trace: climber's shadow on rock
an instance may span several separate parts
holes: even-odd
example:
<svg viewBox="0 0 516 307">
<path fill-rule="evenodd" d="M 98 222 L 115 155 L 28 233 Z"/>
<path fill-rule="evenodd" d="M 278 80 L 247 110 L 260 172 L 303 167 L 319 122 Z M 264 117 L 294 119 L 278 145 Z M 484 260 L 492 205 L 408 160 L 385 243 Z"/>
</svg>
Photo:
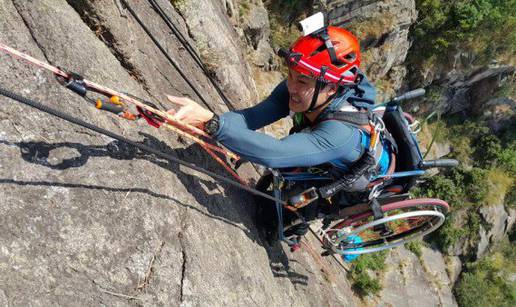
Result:
<svg viewBox="0 0 516 307">
<path fill-rule="evenodd" d="M 176 163 L 157 157 L 153 154 L 146 153 L 133 146 L 115 140 L 106 145 L 87 145 L 71 142 L 50 143 L 42 142 L 26 142 L 12 143 L 0 140 L 0 144 L 20 147 L 21 156 L 25 161 L 57 170 L 63 170 L 84 166 L 91 157 L 108 157 L 119 160 L 143 159 L 176 174 L 179 179 L 198 203 L 204 206 L 208 212 L 207 214 L 191 206 L 183 204 L 174 199 L 178 203 L 194 209 L 202 214 L 212 217 L 239 228 L 244 231 L 249 238 L 265 248 L 269 256 L 271 268 L 274 276 L 289 278 L 293 283 L 306 284 L 308 277 L 291 271 L 289 265 L 289 261 L 280 244 L 270 245 L 259 235 L 253 219 L 255 212 L 255 203 L 250 195 L 246 195 L 236 188 L 226 183 L 203 179 L 197 175 L 192 174 L 191 170 Z M 192 145 L 187 148 L 172 149 L 165 143 L 148 134 L 139 132 L 144 138 L 142 143 L 163 152 L 177 156 L 181 160 L 198 165 L 202 164 L 209 170 L 218 174 L 225 174 L 228 172 L 204 152 L 201 147 L 196 144 Z M 157 196 L 154 192 L 148 191 L 150 196 Z M 88 185 L 81 185 L 82 188 L 88 188 Z M 230 197 L 235 201 L 227 201 Z M 146 189 L 140 189 L 144 194 Z"/>
<path fill-rule="evenodd" d="M 121 146 L 114 142 L 111 143 L 106 146 L 102 145 L 97 146 L 91 145 L 86 146 L 80 143 L 66 142 L 55 143 L 37 142 L 27 142 L 11 143 L 4 141 L 0 141 L 0 144 L 19 146 L 22 159 L 28 162 L 48 167 L 52 169 L 59 170 L 80 167 L 86 164 L 91 157 L 104 157 L 108 156 L 115 159 L 130 160 L 136 158 L 136 149 L 131 146 Z M 61 149 L 65 150 L 61 153 L 56 153 L 56 151 Z M 71 157 L 70 149 L 74 151 Z"/>
<path fill-rule="evenodd" d="M 244 223 L 247 229 L 253 230 L 247 232 L 248 237 L 259 244 L 264 247 L 268 254 L 271 270 L 274 276 L 280 278 L 288 278 L 292 283 L 296 284 L 307 285 L 308 277 L 304 275 L 297 273 L 290 267 L 288 258 L 279 242 L 271 245 L 267 241 L 263 236 L 263 232 L 257 229 L 264 225 L 256 225 L 255 213 L 256 215 L 256 204 L 261 202 L 261 198 L 243 194 L 241 190 L 223 182 L 219 182 L 215 183 L 211 181 L 203 180 L 196 176 L 184 172 L 178 169 L 176 163 L 154 161 L 152 162 L 172 171 L 177 174 L 182 173 L 183 175 L 177 177 L 182 181 L 183 185 L 188 187 L 191 194 L 196 198 L 197 202 L 204 205 L 210 213 L 232 220 L 238 223 Z M 172 149 L 165 143 L 147 134 L 141 133 L 145 138 L 147 145 L 165 152 L 175 152 L 179 158 L 190 163 L 198 163 L 202 161 L 203 165 L 207 165 L 208 169 L 219 174 L 226 174 L 227 172 L 221 165 L 217 163 L 209 156 L 197 145 L 193 145 L 185 149 Z M 242 198 L 228 203 L 228 197 L 221 194 L 222 193 L 209 194 L 203 191 L 202 185 L 211 189 L 216 189 L 219 184 L 233 198 Z M 246 207 L 241 205 L 246 203 Z"/>
</svg>

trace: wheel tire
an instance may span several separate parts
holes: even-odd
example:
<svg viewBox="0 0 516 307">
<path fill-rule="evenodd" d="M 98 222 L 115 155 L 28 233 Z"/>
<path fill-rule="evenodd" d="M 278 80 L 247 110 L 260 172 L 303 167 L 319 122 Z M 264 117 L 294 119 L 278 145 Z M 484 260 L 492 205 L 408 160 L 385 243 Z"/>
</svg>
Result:
<svg viewBox="0 0 516 307">
<path fill-rule="evenodd" d="M 397 246 L 413 240 L 427 234 L 439 228 L 430 223 L 430 232 L 426 230 L 416 232 L 414 236 L 409 232 L 413 230 L 412 229 L 402 232 L 395 236 L 401 236 L 401 240 L 391 243 L 387 243 L 377 248 L 372 248 L 358 251 L 356 248 L 350 248 L 347 252 L 345 249 L 339 250 L 335 247 L 335 243 L 332 241 L 331 236 L 337 234 L 340 229 L 347 227 L 353 227 L 358 223 L 366 220 L 373 216 L 372 210 L 364 213 L 352 216 L 336 223 L 325 231 L 325 235 L 323 238 L 324 246 L 334 252 L 341 254 L 359 254 L 372 252 Z M 410 212 L 415 212 L 422 211 L 421 206 L 427 206 L 431 208 L 436 209 L 444 216 L 449 210 L 449 205 L 444 201 L 437 199 L 412 199 L 396 202 L 395 202 L 381 206 L 382 210 L 387 217 L 394 218 L 400 214 L 395 214 L 389 217 L 388 213 L 396 210 L 405 209 L 418 209 Z M 375 221 L 364 223 L 365 226 L 371 224 Z"/>
</svg>

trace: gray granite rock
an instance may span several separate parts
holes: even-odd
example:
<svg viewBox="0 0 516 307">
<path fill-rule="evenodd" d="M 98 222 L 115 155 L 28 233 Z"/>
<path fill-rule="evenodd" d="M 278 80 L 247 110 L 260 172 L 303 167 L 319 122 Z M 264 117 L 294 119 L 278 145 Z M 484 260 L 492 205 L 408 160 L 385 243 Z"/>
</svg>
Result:
<svg viewBox="0 0 516 307">
<path fill-rule="evenodd" d="M 307 248 L 292 254 L 285 245 L 270 247 L 262 241 L 252 220 L 254 203 L 248 194 L 190 170 L 138 151 L 124 151 L 109 139 L 16 103 L 1 96 L 0 108 L 0 304 L 12 306 L 45 306 L 58 305 L 109 306 L 158 305 L 175 306 L 214 305 L 248 305 L 351 306 L 359 304 L 358 298 L 354 297 L 344 271 L 333 258 L 322 258 Z M 117 1 L 74 2 L 48 0 L 36 1 L 0 1 L 0 41 L 36 57 L 81 73 L 93 81 L 152 100 L 165 107 L 170 106 L 163 99 L 163 93 L 195 95 L 126 10 L 116 5 Z M 142 142 L 203 167 L 223 173 L 197 146 L 190 145 L 170 132 L 153 128 L 142 122 L 127 122 L 97 110 L 81 98 L 60 86 L 49 72 L 18 61 L 2 53 L 0 57 L 0 82 L 2 86 L 127 137 Z M 223 109 L 213 88 L 149 6 L 143 2 L 131 2 L 135 11 L 183 68 L 208 95 L 212 95 L 211 107 Z M 258 178 L 254 171 L 240 171 L 244 179 Z M 317 244 L 312 236 L 311 247 Z M 172 17 L 181 17 L 169 11 Z"/>
<path fill-rule="evenodd" d="M 322 9 L 329 12 L 329 17 L 333 25 L 341 25 L 352 30 L 358 36 L 363 52 L 362 65 L 365 69 L 367 76 L 375 82 L 380 94 L 377 100 L 382 101 L 394 96 L 398 90 L 402 87 L 406 73 L 404 62 L 411 44 L 408 39 L 409 27 L 418 18 L 414 0 L 359 1 L 355 0 L 317 0 L 315 4 L 315 9 Z"/>
<path fill-rule="evenodd" d="M 395 248 L 386 259 L 387 269 L 383 274 L 382 283 L 383 289 L 378 298 L 370 301 L 369 305 L 384 306 L 455 306 L 457 305 L 449 287 L 450 283 L 449 279 L 447 275 L 442 255 L 437 252 L 423 247 L 423 257 L 420 259 L 405 248 Z"/>
<path fill-rule="evenodd" d="M 226 11 L 221 5 L 220 1 L 210 0 L 192 1 L 186 0 L 184 1 L 175 1 L 174 5 L 184 20 L 187 26 L 189 35 L 191 35 L 200 54 L 203 61 L 210 71 L 214 73 L 222 86 L 237 107 L 245 107 L 251 105 L 257 98 L 256 88 L 252 79 L 249 65 L 246 61 L 244 52 L 245 48 Z"/>
<path fill-rule="evenodd" d="M 493 244 L 502 240 L 507 234 L 507 232 L 511 229 L 507 227 L 509 223 L 509 215 L 506 211 L 505 207 L 502 203 L 501 205 L 495 205 L 480 207 L 479 212 L 487 228 L 481 226 L 480 233 L 480 241 L 478 245 L 476 256 L 479 258 L 483 256 L 489 246 Z"/>
</svg>

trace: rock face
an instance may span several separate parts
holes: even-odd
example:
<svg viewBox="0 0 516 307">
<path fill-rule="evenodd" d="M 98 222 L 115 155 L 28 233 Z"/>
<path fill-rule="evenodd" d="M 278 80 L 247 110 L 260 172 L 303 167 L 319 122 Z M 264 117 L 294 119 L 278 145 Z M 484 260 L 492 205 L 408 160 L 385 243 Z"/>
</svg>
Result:
<svg viewBox="0 0 516 307">
<path fill-rule="evenodd" d="M 489 247 L 495 243 L 500 241 L 507 236 L 513 225 L 514 215 L 510 215 L 515 213 L 507 210 L 503 204 L 497 205 L 482 207 L 478 210 L 484 222 L 480 227 L 479 236 L 480 234 L 480 240 L 477 247 L 476 254 L 476 258 L 481 258 L 485 253 Z"/>
<path fill-rule="evenodd" d="M 447 254 L 451 256 L 455 256 L 463 258 L 467 260 L 476 259 L 480 259 L 495 244 L 508 236 L 514 224 L 515 217 L 515 210 L 508 208 L 503 204 L 497 205 L 483 206 L 478 209 L 478 214 L 481 220 L 477 235 L 478 239 L 470 240 L 466 237 L 459 239 L 454 245 L 449 247 Z M 468 221 L 467 217 L 468 213 L 466 209 L 460 209 L 455 212 L 454 227 L 458 229 L 467 226 Z"/>
<path fill-rule="evenodd" d="M 246 4 L 249 6 L 248 11 L 243 10 L 242 14 L 239 18 L 239 27 L 236 29 L 242 29 L 244 37 L 248 47 L 247 58 L 252 64 L 265 70 L 270 70 L 273 63 L 274 56 L 274 52 L 270 46 L 269 39 L 271 33 L 270 29 L 268 13 L 261 0 L 254 3 Z"/>
<path fill-rule="evenodd" d="M 377 305 L 388 306 L 456 306 L 457 304 L 451 290 L 452 284 L 447 274 L 446 266 L 440 253 L 428 248 L 423 248 L 420 259 L 405 248 L 398 248 L 390 253 L 386 261 L 388 267 L 383 276 L 382 281 L 383 289 L 379 296 L 380 301 Z"/>
<path fill-rule="evenodd" d="M 484 119 L 496 130 L 502 127 L 514 118 L 514 112 L 515 108 L 513 99 L 506 97 L 500 99 L 492 98 L 495 92 L 516 70 L 515 66 L 499 66 L 497 67 L 483 67 L 472 73 L 468 74 L 459 74 L 458 72 L 449 78 L 437 80 L 433 81 L 444 89 L 441 99 L 441 103 L 437 107 L 437 111 L 443 114 L 465 113 L 474 116 L 484 116 Z M 429 112 L 431 109 L 436 110 L 435 102 L 428 104 L 423 104 L 422 112 Z"/>
<path fill-rule="evenodd" d="M 200 1 L 173 1 L 175 7 L 186 22 L 186 25 L 205 64 L 216 76 L 237 107 L 243 107 L 250 106 L 257 98 L 256 88 L 252 79 L 250 67 L 246 61 L 242 43 L 229 18 L 228 13 L 238 19 L 236 3 L 230 0 L 225 1 L 225 9 L 218 0 L 202 0 Z M 252 43 L 256 43 L 255 49 L 264 48 L 259 43 L 264 35 L 268 35 L 266 31 L 256 30 L 264 24 L 264 10 L 257 9 L 252 11 L 255 16 L 260 16 L 260 21 L 249 25 L 244 31 Z"/>
<path fill-rule="evenodd" d="M 424 247 L 421 259 L 401 247 L 388 257 L 389 269 L 382 275 L 383 290 L 378 298 L 362 300 L 355 295 L 340 263 L 331 258 L 320 258 L 316 237 L 308 236 L 308 246 L 293 254 L 281 245 L 270 247 L 262 241 L 252 220 L 254 203 L 248 194 L 183 167 L 128 148 L 110 140 L 0 97 L 0 305 L 150 305 L 195 306 L 199 305 L 318 306 L 397 305 L 456 305 L 450 289 L 460 270 L 460 260 L 455 257 L 450 281 L 442 255 Z M 145 1 L 128 1 L 138 18 L 159 41 L 162 51 L 144 31 L 134 15 L 118 0 L 77 1 L 51 0 L 33 1 L 7 0 L 0 2 L 0 41 L 39 58 L 80 73 L 96 82 L 155 101 L 163 108 L 171 107 L 163 94 L 185 95 L 200 102 L 199 91 L 204 96 L 207 106 L 218 112 L 229 110 L 211 83 L 153 8 Z M 261 1 L 224 0 L 174 1 L 156 0 L 164 11 L 192 45 L 235 107 L 242 108 L 252 104 L 282 78 L 278 72 L 253 78 L 252 67 L 264 70 L 274 69 L 273 53 L 269 43 L 270 32 L 267 14 Z M 408 27 L 417 18 L 413 0 L 358 1 L 319 0 L 314 5 L 328 9 L 334 25 L 355 17 L 350 26 L 359 35 L 364 51 L 365 70 L 381 91 L 384 98 L 392 95 L 401 87 L 406 71 L 403 63 L 410 45 L 407 39 Z M 58 85 L 49 73 L 0 54 L 0 85 L 111 130 L 215 171 L 224 172 L 200 148 L 170 134 L 141 123 L 125 122 L 90 107 L 81 98 Z M 501 219 L 497 207 L 480 213 L 492 227 L 483 229 L 485 240 L 489 241 L 508 231 L 516 218 L 513 209 Z M 245 179 L 256 179 L 258 174 L 249 168 L 239 172 Z M 174 67 L 173 60 L 179 66 L 179 70 L 193 81 L 195 91 Z M 492 78 L 495 74 L 475 79 L 474 84 Z"/>
<path fill-rule="evenodd" d="M 414 0 L 359 1 L 355 0 L 317 0 L 315 8 L 327 10 L 332 24 L 337 25 L 345 25 L 359 38 L 363 54 L 362 60 L 367 76 L 375 82 L 380 94 L 378 101 L 382 101 L 394 95 L 402 86 L 407 70 L 403 64 L 410 46 L 408 38 L 409 27 L 418 18 Z"/>
<path fill-rule="evenodd" d="M 145 153 L 129 150 L 107 138 L 20 105 L 2 96 L 0 106 L 0 301 L 10 306 L 91 305 L 165 305 L 169 306 L 218 305 L 320 305 L 345 306 L 358 304 L 341 268 L 331 259 L 322 259 L 305 249 L 292 254 L 282 246 L 268 247 L 260 238 L 252 220 L 253 202 L 247 194 L 187 169 Z M 98 83 L 156 101 L 164 108 L 170 107 L 163 93 L 197 96 L 136 21 L 134 16 L 116 1 L 31 1 L 0 1 L 0 41 L 38 58 L 80 73 Z M 9 89 L 110 130 L 218 172 L 224 172 L 197 148 L 167 131 L 155 129 L 141 122 L 126 122 L 91 107 L 81 98 L 60 86 L 49 73 L 0 53 L 0 84 Z M 217 113 L 225 109 L 212 86 L 147 2 L 129 1 L 136 14 L 149 28 L 170 55 L 203 91 Z M 158 1 L 182 30 L 187 28 L 168 1 Z M 225 14 L 221 7 L 206 2 L 202 15 L 209 16 L 210 6 Z M 228 35 L 224 40 L 230 47 L 234 43 Z M 256 174 L 249 171 L 244 178 L 256 178 Z M 231 24 L 224 24 L 222 29 L 232 31 Z M 224 69 L 236 71 L 237 63 Z M 250 75 L 242 75 L 244 84 Z M 224 84 L 224 70 L 219 80 Z"/>
</svg>

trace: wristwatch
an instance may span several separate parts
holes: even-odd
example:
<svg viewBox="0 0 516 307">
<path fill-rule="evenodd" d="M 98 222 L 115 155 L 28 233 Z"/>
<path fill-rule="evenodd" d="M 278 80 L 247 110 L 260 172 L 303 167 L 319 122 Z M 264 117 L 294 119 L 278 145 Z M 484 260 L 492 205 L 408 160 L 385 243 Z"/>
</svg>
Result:
<svg viewBox="0 0 516 307">
<path fill-rule="evenodd" d="M 211 119 L 206 122 L 204 126 L 204 130 L 211 136 L 212 136 L 219 130 L 220 122 L 219 116 L 216 114 L 214 114 L 214 115 Z"/>
</svg>

